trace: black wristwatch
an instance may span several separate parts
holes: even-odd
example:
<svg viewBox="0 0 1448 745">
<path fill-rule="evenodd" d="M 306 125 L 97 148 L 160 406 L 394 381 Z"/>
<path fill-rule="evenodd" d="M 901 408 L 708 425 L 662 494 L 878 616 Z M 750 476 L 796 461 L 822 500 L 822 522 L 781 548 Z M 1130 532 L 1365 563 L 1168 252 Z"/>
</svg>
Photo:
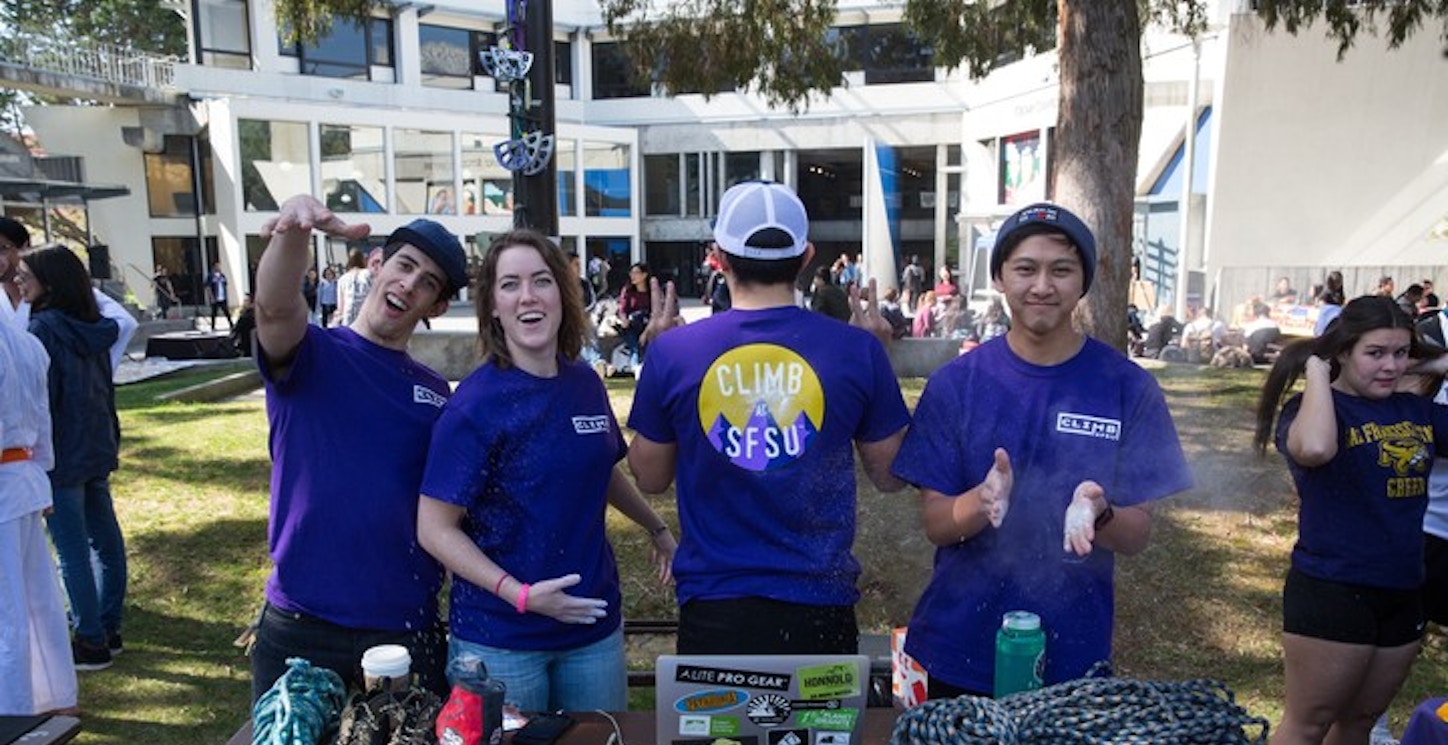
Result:
<svg viewBox="0 0 1448 745">
<path fill-rule="evenodd" d="M 1108 501 L 1106 509 L 1095 518 L 1094 525 L 1094 530 L 1098 531 L 1111 522 L 1114 517 L 1114 509 Z"/>
</svg>

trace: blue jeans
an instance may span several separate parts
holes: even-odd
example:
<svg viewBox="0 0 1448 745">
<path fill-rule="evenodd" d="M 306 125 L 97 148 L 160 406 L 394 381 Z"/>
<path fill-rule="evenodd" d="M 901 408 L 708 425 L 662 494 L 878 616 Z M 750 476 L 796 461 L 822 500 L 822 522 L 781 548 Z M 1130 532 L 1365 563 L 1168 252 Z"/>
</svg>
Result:
<svg viewBox="0 0 1448 745">
<path fill-rule="evenodd" d="M 77 485 L 52 485 L 54 509 L 46 521 L 57 552 L 77 636 L 91 645 L 106 644 L 106 634 L 120 632 L 127 584 L 127 562 L 123 537 L 114 509 L 107 477 L 98 477 Z M 92 551 L 97 561 L 93 568 Z"/>
<path fill-rule="evenodd" d="M 449 660 L 461 655 L 480 656 L 484 661 L 490 678 L 501 680 L 506 686 L 505 700 L 514 703 L 524 712 L 605 710 L 622 712 L 627 706 L 627 671 L 625 661 L 622 626 L 600 641 L 579 648 L 549 651 L 507 650 L 469 642 L 452 636 L 449 647 Z"/>
</svg>

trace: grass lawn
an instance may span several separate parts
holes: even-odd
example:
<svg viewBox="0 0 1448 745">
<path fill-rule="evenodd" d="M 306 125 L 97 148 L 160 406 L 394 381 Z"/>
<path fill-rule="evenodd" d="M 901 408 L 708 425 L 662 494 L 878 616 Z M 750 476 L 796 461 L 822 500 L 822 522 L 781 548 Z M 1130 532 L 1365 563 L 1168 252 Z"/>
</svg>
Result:
<svg viewBox="0 0 1448 745">
<path fill-rule="evenodd" d="M 130 555 L 131 586 L 124 629 L 126 651 L 109 671 L 81 674 L 82 744 L 221 745 L 248 714 L 248 662 L 232 643 L 258 609 L 268 566 L 266 544 L 268 460 L 264 406 L 259 396 L 212 404 L 162 403 L 155 397 L 221 373 L 201 371 L 119 389 L 123 433 L 122 467 L 111 482 Z M 1250 450 L 1252 408 L 1262 372 L 1174 366 L 1158 370 L 1195 473 L 1197 489 L 1163 504 L 1150 549 L 1118 565 L 1117 669 L 1127 676 L 1164 679 L 1214 677 L 1225 681 L 1252 712 L 1276 721 L 1281 710 L 1280 586 L 1295 533 L 1295 497 L 1280 457 L 1257 458 Z M 932 550 L 919 529 L 913 494 L 879 495 L 861 477 L 857 553 L 864 567 L 861 627 L 878 633 L 904 623 L 929 574 Z M 648 575 L 646 536 L 618 515 L 610 514 L 624 584 L 625 614 L 632 618 L 672 618 L 673 596 Z M 1441 635 L 1431 639 L 1392 711 L 1398 728 L 1417 702 L 1448 690 L 1448 646 Z M 631 381 L 608 381 L 619 418 L 625 417 L 633 389 Z M 655 506 L 677 525 L 671 494 L 655 500 Z M 924 381 L 904 380 L 907 400 L 913 407 Z"/>
</svg>

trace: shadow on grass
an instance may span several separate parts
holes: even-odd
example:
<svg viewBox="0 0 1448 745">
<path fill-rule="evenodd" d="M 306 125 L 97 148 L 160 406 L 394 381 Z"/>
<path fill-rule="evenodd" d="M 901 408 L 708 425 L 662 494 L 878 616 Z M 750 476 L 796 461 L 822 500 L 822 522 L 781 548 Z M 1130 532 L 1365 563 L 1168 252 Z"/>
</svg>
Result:
<svg viewBox="0 0 1448 745">
<path fill-rule="evenodd" d="M 264 515 L 254 519 L 231 519 L 206 522 L 191 530 L 169 530 L 141 533 L 128 537 L 128 553 L 144 572 L 133 572 L 133 597 L 152 598 L 153 609 L 190 613 L 209 620 L 229 622 L 231 639 L 248 623 L 261 602 L 259 576 L 264 576 L 269 561 L 267 556 L 266 519 Z"/>
<path fill-rule="evenodd" d="M 120 467 L 135 477 L 145 477 L 175 484 L 189 492 L 210 489 L 220 489 L 239 492 L 259 490 L 265 495 L 269 484 L 271 461 L 266 457 L 228 457 L 223 454 L 208 454 L 198 457 L 188 457 L 188 452 L 160 445 L 152 447 L 130 447 L 125 450 Z"/>
</svg>

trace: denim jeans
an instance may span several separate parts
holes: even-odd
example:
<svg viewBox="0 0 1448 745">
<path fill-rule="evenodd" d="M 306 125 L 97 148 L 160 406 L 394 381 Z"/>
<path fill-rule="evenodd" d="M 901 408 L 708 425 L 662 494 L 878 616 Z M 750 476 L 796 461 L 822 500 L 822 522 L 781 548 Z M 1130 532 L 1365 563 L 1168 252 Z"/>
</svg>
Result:
<svg viewBox="0 0 1448 745">
<path fill-rule="evenodd" d="M 526 712 L 554 711 L 625 710 L 627 706 L 627 674 L 622 627 L 600 641 L 574 649 L 544 651 L 510 650 L 481 645 L 452 637 L 449 646 L 449 659 L 466 654 L 478 656 L 484 660 L 490 678 L 501 680 L 507 688 L 504 698 Z"/>
<path fill-rule="evenodd" d="M 268 603 L 263 609 L 256 631 L 255 644 L 251 651 L 252 701 L 260 699 L 288 669 L 287 659 L 293 657 L 305 658 L 314 666 L 330 669 L 337 673 L 349 689 L 362 690 L 361 657 L 369 647 L 384 644 L 398 644 L 408 647 L 417 684 L 445 698 L 448 691 L 444 675 L 445 634 L 440 623 L 421 631 L 388 631 L 349 628 L 303 614 L 277 608 Z"/>
<path fill-rule="evenodd" d="M 53 485 L 53 512 L 46 520 L 57 553 L 77 636 L 91 645 L 105 645 L 107 634 L 120 632 L 127 585 L 127 564 L 124 540 L 114 509 L 107 476 L 74 485 Z M 97 561 L 92 564 L 92 553 Z"/>
</svg>

